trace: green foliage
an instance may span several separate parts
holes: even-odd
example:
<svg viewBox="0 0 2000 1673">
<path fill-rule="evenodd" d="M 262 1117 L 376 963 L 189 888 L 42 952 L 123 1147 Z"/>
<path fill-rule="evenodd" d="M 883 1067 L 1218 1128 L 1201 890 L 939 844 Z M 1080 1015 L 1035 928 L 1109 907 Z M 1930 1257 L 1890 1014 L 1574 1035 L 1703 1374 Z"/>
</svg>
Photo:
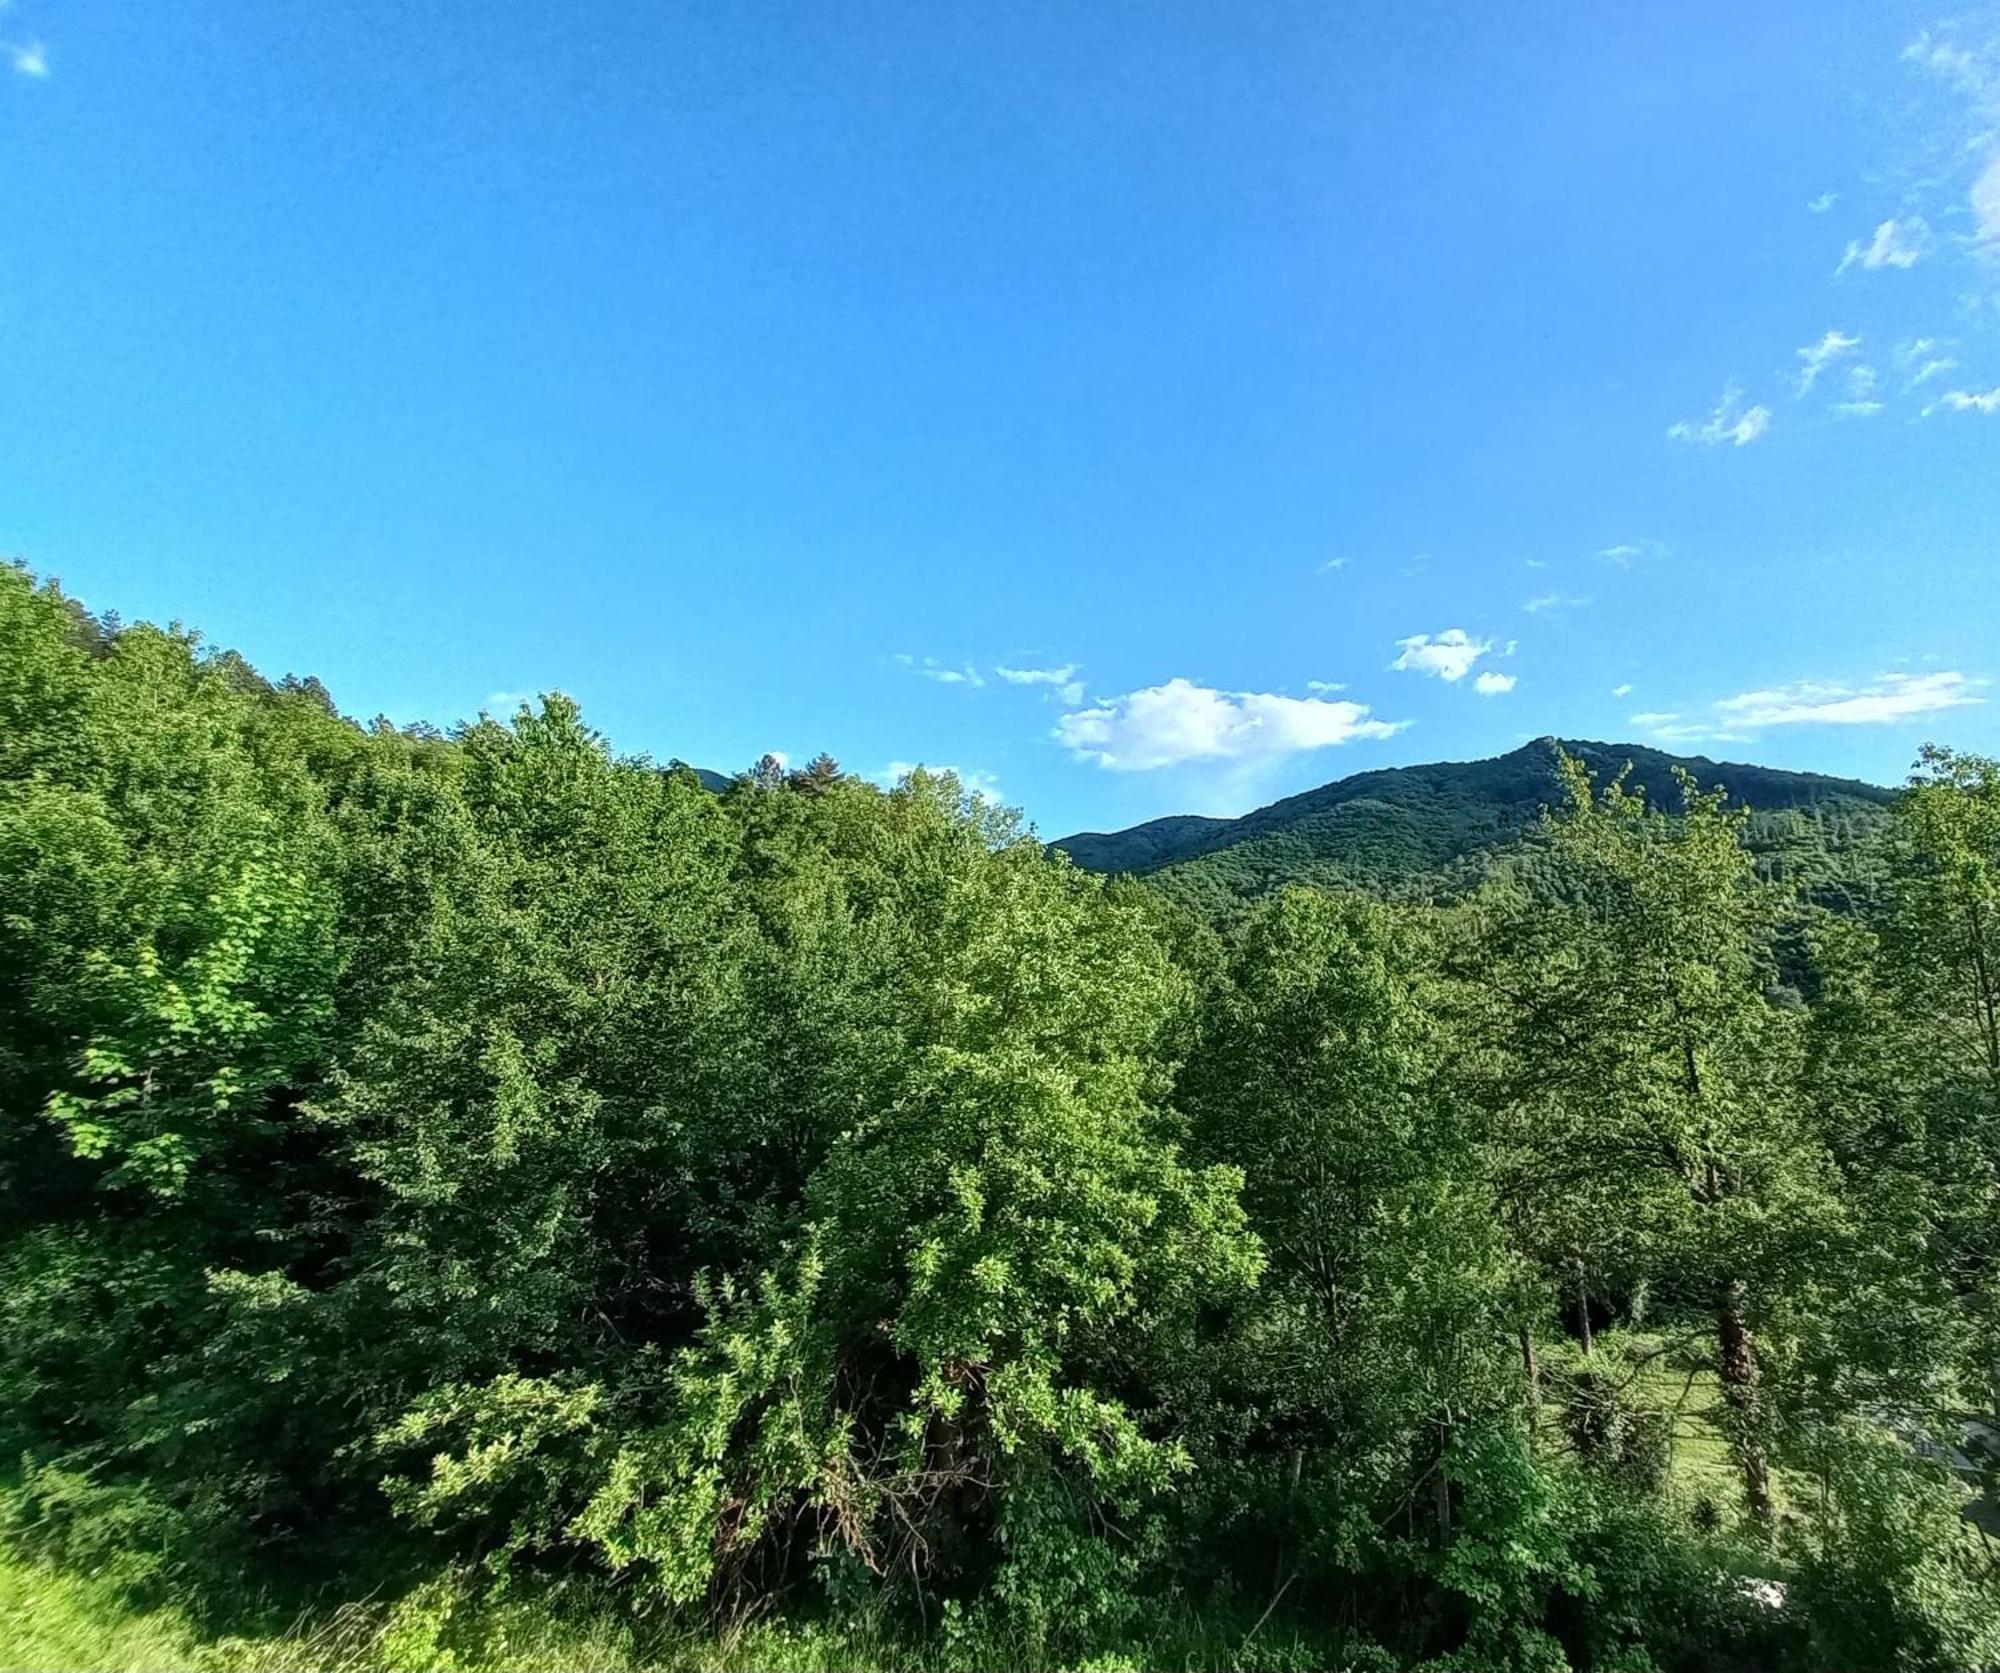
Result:
<svg viewBox="0 0 2000 1673">
<path fill-rule="evenodd" d="M 1966 1490 L 1936 1465 L 1917 1459 L 1878 1430 L 1849 1425 L 1822 1458 L 1826 1494 L 1801 1561 L 1794 1591 L 1825 1665 L 1946 1670 L 2000 1666 L 2000 1588 L 1991 1559 L 1962 1518 Z"/>
<path fill-rule="evenodd" d="M 1144 836 L 1160 884 L 1101 880 L 1022 835 L 1017 817 L 923 771 L 886 792 L 820 759 L 721 779 L 617 756 L 562 696 L 453 730 L 353 725 L 313 679 L 272 681 L 188 634 L 93 620 L 51 585 L 0 569 L 0 1433 L 21 1474 L 6 1496 L 0 1646 L 200 1667 L 1077 1666 L 1575 1668 L 1994 1666 L 1994 1595 L 1978 1532 L 1996 1350 L 2000 771 L 1939 753 L 1889 814 L 1861 787 L 1720 768 L 1724 791 L 1539 745 L 1496 762 L 1351 780 L 1229 829 L 1186 821 Z"/>
</svg>

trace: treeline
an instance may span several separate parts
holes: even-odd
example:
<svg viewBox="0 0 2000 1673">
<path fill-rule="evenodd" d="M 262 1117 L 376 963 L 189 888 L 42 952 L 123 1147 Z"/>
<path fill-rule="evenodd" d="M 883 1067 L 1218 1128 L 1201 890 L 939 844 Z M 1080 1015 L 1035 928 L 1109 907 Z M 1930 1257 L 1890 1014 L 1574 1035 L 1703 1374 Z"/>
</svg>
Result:
<svg viewBox="0 0 2000 1673">
<path fill-rule="evenodd" d="M 889 1623 L 921 1660 L 1061 1666 L 1142 1646 L 1173 1610 L 1240 1622 L 1242 1666 L 1985 1668 L 2000 1664 L 2000 1585 L 1980 1521 L 2000 1320 L 2000 771 L 1935 750 L 1897 810 L 1866 913 L 1831 911 L 1757 871 L 1739 814 L 1699 792 L 1663 811 L 1575 769 L 1535 859 L 1443 908 L 1297 888 L 1219 932 L 1151 889 L 1082 874 L 948 778 L 916 773 L 896 789 L 769 762 L 716 795 L 685 770 L 614 756 L 563 697 L 444 734 L 346 721 L 315 682 L 271 683 L 182 633 L 92 620 L 51 585 L 0 569 L 0 1420 L 18 1463 L 12 1537 L 191 1601 L 449 1575 L 474 1591 L 577 1587 L 635 1623 L 807 1618 Z"/>
</svg>

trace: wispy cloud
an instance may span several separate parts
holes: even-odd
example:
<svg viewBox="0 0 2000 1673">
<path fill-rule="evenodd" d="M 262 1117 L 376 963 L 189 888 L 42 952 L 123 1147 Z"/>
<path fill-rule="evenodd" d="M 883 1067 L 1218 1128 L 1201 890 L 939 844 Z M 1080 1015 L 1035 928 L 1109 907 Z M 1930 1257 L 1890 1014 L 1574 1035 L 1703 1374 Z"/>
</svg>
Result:
<svg viewBox="0 0 2000 1673">
<path fill-rule="evenodd" d="M 1982 244 L 1989 246 L 2000 244 L 2000 150 L 1996 150 L 1994 156 L 1973 186 L 1970 195 L 1978 237 Z"/>
<path fill-rule="evenodd" d="M 1969 192 L 1975 242 L 1991 253 L 2000 245 L 2000 45 L 1991 43 L 1969 48 L 1949 26 L 1920 32 L 1903 50 L 1902 60 L 1933 75 L 1966 99 L 1969 119 L 1960 124 L 1959 151 L 1984 160 Z"/>
<path fill-rule="evenodd" d="M 1621 541 L 1599 549 L 1595 555 L 1600 562 L 1620 568 L 1628 568 L 1641 561 L 1654 559 L 1667 555 L 1671 549 L 1665 543 L 1651 537 Z"/>
<path fill-rule="evenodd" d="M 1977 692 L 1985 682 L 1955 671 L 1923 674 L 1888 673 L 1862 686 L 1808 681 L 1738 695 L 1718 702 L 1714 707 L 1727 723 L 1750 731 L 1795 724 L 1886 724 L 1985 701 Z"/>
<path fill-rule="evenodd" d="M 46 48 L 39 40 L 20 43 L 8 44 L 3 48 L 13 71 L 30 79 L 45 79 L 51 74 Z"/>
<path fill-rule="evenodd" d="M 1741 734 L 1731 734 L 1709 723 L 1685 719 L 1677 712 L 1637 712 L 1630 717 L 1630 723 L 1660 743 L 1690 743 L 1735 738 L 1740 742 Z"/>
<path fill-rule="evenodd" d="M 1664 741 L 1690 742 L 1706 739 L 1743 741 L 1771 728 L 1804 725 L 1893 725 L 1920 717 L 1984 702 L 1985 679 L 1954 671 L 1917 674 L 1891 672 L 1859 684 L 1833 681 L 1802 681 L 1722 698 L 1698 713 L 1649 712 L 1632 715 L 1632 723 Z"/>
<path fill-rule="evenodd" d="M 932 656 L 916 657 L 906 653 L 898 653 L 894 659 L 898 665 L 925 678 L 947 685 L 959 685 L 977 688 L 985 686 L 985 679 L 971 663 L 955 666 L 943 664 Z"/>
<path fill-rule="evenodd" d="M 1082 700 L 1084 687 L 1082 682 L 1076 679 L 1077 665 L 1072 663 L 1049 669 L 1015 668 L 1001 665 L 992 670 L 1003 681 L 1011 685 L 1049 687 L 1063 703 L 1073 706 Z"/>
<path fill-rule="evenodd" d="M 1490 670 L 1479 674 L 1474 682 L 1474 689 L 1480 696 L 1494 696 L 1511 692 L 1517 684 L 1517 676 Z"/>
<path fill-rule="evenodd" d="M 1493 641 L 1474 638 L 1461 628 L 1449 628 L 1436 635 L 1416 634 L 1398 641 L 1400 654 L 1390 666 L 1391 670 L 1412 672 L 1434 676 L 1448 682 L 1455 682 L 1465 677 L 1481 657 L 1493 649 Z"/>
<path fill-rule="evenodd" d="M 1818 342 L 1798 349 L 1796 353 L 1802 364 L 1796 383 L 1796 395 L 1803 396 L 1811 391 L 1822 372 L 1833 363 L 1857 349 L 1861 342 L 1860 337 L 1830 328 Z"/>
<path fill-rule="evenodd" d="M 1832 209 L 1839 199 L 1839 193 L 1832 191 L 1824 191 L 1806 203 L 1807 212 L 1817 215 L 1822 215 Z"/>
<path fill-rule="evenodd" d="M 1939 411 L 1958 412 L 1972 412 L 1987 416 L 2000 413 L 2000 386 L 1982 393 L 1974 393 L 1962 390 L 1947 391 L 1923 409 L 1923 416 L 1928 417 Z"/>
<path fill-rule="evenodd" d="M 1531 597 L 1523 603 L 1522 608 L 1527 614 L 1538 615 L 1555 611 L 1585 607 L 1590 601 L 1586 598 L 1558 591 L 1553 591 Z"/>
<path fill-rule="evenodd" d="M 1062 715 L 1053 735 L 1078 757 L 1115 771 L 1148 771 L 1197 762 L 1274 760 L 1294 753 L 1340 745 L 1359 738 L 1388 738 L 1408 723 L 1374 720 L 1365 704 L 1267 693 L 1223 691 L 1178 678 Z"/>
<path fill-rule="evenodd" d="M 1868 243 L 1856 240 L 1849 243 L 1835 271 L 1837 277 L 1856 265 L 1872 270 L 1886 267 L 1902 270 L 1912 268 L 1930 247 L 1930 229 L 1922 216 L 1912 215 L 1905 217 L 1893 217 L 1880 223 Z"/>
<path fill-rule="evenodd" d="M 1919 337 L 1898 345 L 1894 354 L 1895 363 L 1905 376 L 1904 388 L 1906 393 L 1957 367 L 1958 361 L 1945 351 L 1949 346 L 1934 337 Z"/>
<path fill-rule="evenodd" d="M 1876 368 L 1867 364 L 1858 364 L 1847 367 L 1845 380 L 1846 388 L 1845 398 L 1834 403 L 1832 410 L 1839 416 L 1847 418 L 1866 418 L 1878 415 L 1884 408 L 1884 402 L 1877 397 L 1879 378 Z"/>
<path fill-rule="evenodd" d="M 1758 405 L 1745 408 L 1743 390 L 1733 382 L 1726 386 L 1720 399 L 1706 420 L 1698 424 L 1685 419 L 1669 427 L 1667 437 L 1711 446 L 1727 443 L 1740 447 L 1755 441 L 1769 430 L 1772 414 L 1766 406 Z"/>
<path fill-rule="evenodd" d="M 1611 689 L 1611 696 L 1615 699 L 1621 699 L 1629 695 L 1634 688 L 1630 682 L 1624 682 Z"/>
<path fill-rule="evenodd" d="M 1901 55 L 1903 61 L 1935 73 L 1959 90 L 1976 99 L 1984 99 L 1993 88 L 1993 71 L 1984 54 L 1966 47 L 1947 31 L 1923 30 L 1906 45 Z"/>
<path fill-rule="evenodd" d="M 1322 572 L 1336 572 L 1348 566 L 1350 560 L 1346 557 L 1341 556 L 1328 559 L 1320 566 Z"/>
</svg>

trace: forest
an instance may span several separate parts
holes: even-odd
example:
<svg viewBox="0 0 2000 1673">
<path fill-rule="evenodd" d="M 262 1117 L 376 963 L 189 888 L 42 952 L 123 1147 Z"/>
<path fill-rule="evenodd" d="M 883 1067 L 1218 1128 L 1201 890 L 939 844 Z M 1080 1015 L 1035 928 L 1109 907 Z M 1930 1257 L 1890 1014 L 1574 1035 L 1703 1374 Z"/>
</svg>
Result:
<svg viewBox="0 0 2000 1673">
<path fill-rule="evenodd" d="M 685 1667 L 1486 1670 L 1979 1670 L 2000 1667 L 2000 765 L 1929 747 L 1867 848 L 1865 889 L 1760 861 L 1754 813 L 1689 779 L 1663 798 L 1574 759 L 1532 838 L 1442 890 L 1285 886 L 1211 914 L 1191 895 L 1083 870 L 951 777 L 918 771 L 886 790 L 835 765 L 762 762 L 715 791 L 687 767 L 617 754 L 562 695 L 449 730 L 346 718 L 316 679 L 271 680 L 190 632 L 99 617 L 18 565 L 0 581 L 0 1664 L 438 1670 Z"/>
</svg>

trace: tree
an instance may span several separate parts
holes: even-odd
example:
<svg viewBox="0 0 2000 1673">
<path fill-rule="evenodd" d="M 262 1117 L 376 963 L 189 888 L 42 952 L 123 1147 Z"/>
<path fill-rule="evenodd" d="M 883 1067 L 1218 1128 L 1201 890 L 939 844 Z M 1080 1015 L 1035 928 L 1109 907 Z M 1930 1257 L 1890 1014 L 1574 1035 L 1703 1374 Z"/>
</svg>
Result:
<svg viewBox="0 0 2000 1673">
<path fill-rule="evenodd" d="M 1743 816 L 1684 781 L 1685 811 L 1671 818 L 1614 781 L 1599 792 L 1578 762 L 1563 761 L 1568 805 L 1549 822 L 1547 862 L 1524 887 L 1495 901 L 1489 946 L 1500 1050 L 1497 1140 L 1515 1233 L 1558 1288 L 1579 1287 L 1582 1307 L 1610 1281 L 1646 1282 L 1668 1303 L 1706 1306 L 1733 1447 L 1751 1517 L 1768 1527 L 1775 1511 L 1770 1474 L 1771 1416 L 1757 1321 L 1774 1317 L 1781 1291 L 1835 1207 L 1828 1158 L 1800 1110 L 1796 1087 L 1802 1039 L 1798 1016 L 1768 1000 L 1773 901 L 1757 883 L 1739 834 Z"/>
<path fill-rule="evenodd" d="M 808 762 L 805 768 L 790 773 L 787 779 L 788 785 L 804 794 L 816 795 L 823 794 L 844 777 L 836 760 L 829 754 L 822 752 Z"/>
</svg>

